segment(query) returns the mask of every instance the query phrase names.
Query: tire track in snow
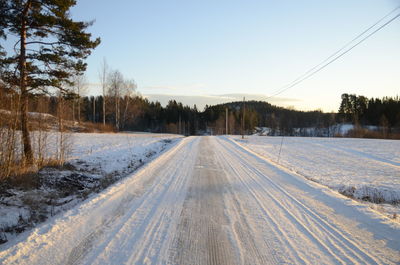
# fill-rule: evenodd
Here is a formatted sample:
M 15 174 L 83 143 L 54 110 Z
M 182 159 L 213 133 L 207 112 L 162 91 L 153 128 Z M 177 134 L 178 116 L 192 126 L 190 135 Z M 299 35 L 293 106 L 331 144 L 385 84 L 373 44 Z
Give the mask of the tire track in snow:
M 147 177 L 155 178 L 158 182 L 143 195 L 139 206 L 132 209 L 131 211 L 109 235 L 101 247 L 94 251 L 92 257 L 85 260 L 84 264 L 161 264 L 165 263 L 165 253 L 170 243 L 169 240 L 174 231 L 174 221 L 178 219 L 179 210 L 184 198 L 187 182 L 190 180 L 191 170 L 197 155 L 189 153 L 191 149 L 197 149 L 198 139 L 191 138 L 185 140 L 188 142 L 183 145 L 168 157 L 166 157 L 154 164 L 149 172 L 144 173 Z M 178 163 L 182 167 L 176 167 Z
M 261 224 L 260 220 L 264 221 L 265 211 L 260 213 L 260 207 L 254 207 L 254 203 L 250 200 L 247 194 L 249 189 L 246 185 L 240 186 L 237 181 L 232 180 L 232 175 L 230 169 L 234 161 L 227 162 L 223 152 L 215 152 L 215 159 L 218 166 L 224 173 L 228 178 L 230 185 L 226 185 L 227 193 L 230 196 L 226 196 L 225 202 L 227 210 L 227 214 L 230 220 L 232 233 L 232 241 L 236 248 L 242 264 L 278 264 L 289 263 L 285 257 L 290 251 L 287 247 L 288 243 L 282 234 L 276 237 L 276 232 L 277 222 L 267 227 L 263 221 Z M 261 239 L 261 232 L 267 228 L 267 237 Z M 212 143 L 215 148 L 218 144 Z M 286 253 L 281 249 L 287 249 Z M 294 252 L 294 256 L 298 255 Z
M 215 142 L 209 137 L 204 137 L 200 146 L 198 162 L 195 167 L 195 172 L 190 184 L 182 211 L 181 218 L 170 254 L 170 264 L 255 264 L 282 264 L 285 258 L 278 259 L 276 254 L 281 251 L 273 248 L 273 244 L 267 240 L 260 238 L 258 229 L 261 228 L 253 223 L 260 216 L 255 216 L 253 211 L 248 214 L 244 214 L 252 205 L 244 201 L 242 195 L 247 193 L 246 189 L 237 190 L 230 181 L 224 168 L 220 163 L 226 161 L 219 158 L 220 154 L 219 149 L 215 149 Z M 285 246 L 281 241 L 278 248 Z
M 373 264 L 386 263 L 381 260 L 380 262 L 366 251 L 360 248 L 357 243 L 350 239 L 351 235 L 340 231 L 318 215 L 315 211 L 305 205 L 298 200 L 275 181 L 262 172 L 254 165 L 262 163 L 268 163 L 252 152 L 229 140 L 223 141 L 217 140 L 225 151 L 223 155 L 227 161 L 237 161 L 237 163 L 231 163 L 231 169 L 237 173 L 234 175 L 241 176 L 243 181 L 252 183 L 247 186 L 262 208 L 263 202 L 273 201 L 275 206 L 282 210 L 292 223 L 294 222 L 301 228 L 302 232 L 308 234 L 308 238 L 313 240 L 329 253 L 340 263 L 352 263 Z M 278 168 L 276 168 L 271 164 L 266 164 L 266 166 L 272 168 L 268 170 L 272 175 L 281 174 L 289 175 Z M 311 225 L 310 230 L 303 222 L 300 217 L 306 218 L 308 222 Z M 324 243 L 318 238 L 322 235 L 326 235 Z M 330 249 L 332 248 L 336 252 L 341 253 L 340 257 Z M 296 213 L 290 210 L 288 206 L 296 209 Z M 246 177 L 242 177 L 243 173 Z M 255 186 L 259 188 L 251 188 Z M 263 192 L 257 191 L 262 190 Z
M 112 214 L 110 218 L 103 218 L 102 223 L 90 232 L 81 240 L 79 242 L 71 251 L 65 263 L 65 264 L 70 265 L 80 264 L 81 260 L 85 257 L 86 254 L 90 252 L 96 239 L 100 237 L 105 231 L 111 225 L 115 222 L 124 214 L 126 209 L 126 205 L 135 197 L 131 194 L 126 196 Z
M 153 161 L 143 167 L 136 173 L 97 195 L 80 206 L 73 209 L 58 218 L 54 219 L 53 223 L 45 224 L 35 229 L 25 242 L 21 242 L 0 254 L 2 264 L 81 264 L 121 264 L 133 258 L 144 260 L 134 262 L 141 264 L 152 258 L 159 264 L 165 263 L 162 259 L 165 252 L 169 245 L 170 233 L 174 233 L 174 221 L 178 219 L 182 203 L 185 196 L 186 184 L 190 178 L 192 169 L 196 158 L 189 150 L 197 148 L 198 138 L 185 138 L 171 149 Z M 146 232 L 153 231 L 152 237 L 146 237 Z M 143 256 L 145 252 L 153 254 Z M 177 168 L 176 163 L 182 165 Z
M 213 157 L 213 150 L 208 137 L 203 137 L 199 146 L 198 159 L 196 163 L 193 176 L 191 180 L 180 218 L 180 222 L 177 228 L 177 233 L 170 251 L 170 264 L 190 264 L 229 265 L 237 264 L 234 250 L 229 239 L 229 220 L 224 214 L 224 185 L 228 184 L 223 172 L 216 166 Z
M 348 252 L 353 253 L 355 257 L 359 261 L 365 262 L 365 264 L 377 264 L 375 260 L 367 255 L 368 254 L 360 250 L 358 251 L 370 258 L 368 262 L 362 259 L 358 254 L 353 251 L 352 247 L 357 248 L 353 243 L 349 242 L 347 238 L 342 235 L 341 240 L 348 242 L 350 246 L 345 245 L 341 243 L 340 239 L 334 238 L 338 241 L 333 242 L 327 237 L 328 242 L 326 243 L 322 242 L 319 237 L 297 218 L 295 214 L 294 214 L 283 205 L 283 198 L 278 199 L 269 191 L 272 189 L 267 189 L 263 187 L 269 187 L 272 185 L 277 188 L 289 198 L 293 200 L 297 203 L 298 201 L 296 200 L 288 193 L 278 185 L 269 178 L 267 177 L 256 168 L 251 168 L 257 175 L 266 179 L 269 181 L 269 185 L 260 185 L 263 189 L 276 204 L 278 206 L 290 217 L 291 221 L 296 223 L 298 226 L 302 227 L 303 232 L 305 232 L 318 244 L 327 252 L 337 259 L 340 263 L 345 264 L 349 262 L 355 263 L 354 262 L 351 257 L 346 257 L 346 253 L 339 247 L 334 244 L 337 243 L 343 246 L 342 247 L 346 248 Z M 325 229 L 327 228 L 314 220 L 322 220 L 314 212 L 312 217 L 314 217 L 312 224 L 318 226 L 321 230 L 330 235 L 334 237 L 331 230 Z M 343 260 L 332 251 L 331 248 L 341 253 L 344 258 L 349 260 Z M 303 207 L 305 205 L 297 205 L 300 206 L 310 215 L 311 211 Z M 333 229 L 327 222 L 326 224 L 328 228 Z
M 274 262 L 268 262 L 271 264 L 308 264 L 307 260 L 296 250 L 296 245 L 285 232 L 281 227 L 279 221 L 274 217 L 274 213 L 268 210 L 268 207 L 265 207 L 257 195 L 253 192 L 253 188 L 245 181 L 245 177 L 242 177 L 242 173 L 237 170 L 232 162 L 227 162 L 227 158 L 233 158 L 219 152 L 221 165 L 225 170 L 227 172 L 232 172 L 231 175 L 239 181 L 246 193 L 246 197 L 241 196 L 241 197 L 235 200 L 236 204 L 240 201 L 247 199 L 246 206 L 249 207 L 256 204 L 256 207 L 253 206 L 251 215 L 256 215 L 264 221 L 263 228 L 267 229 L 266 233 L 274 235 L 269 238 L 274 238 L 278 243 L 279 248 L 284 250 L 279 253 L 269 253 Z M 236 238 L 242 252 L 247 250 L 249 245 L 242 237 L 240 233 L 237 233 L 235 228 L 235 232 L 238 234 Z M 278 252 L 276 247 L 274 248 L 268 239 L 264 241 L 267 247 L 265 250 L 273 249 L 273 251 Z M 256 227 L 260 230 L 250 234 L 248 236 L 254 237 L 256 233 L 262 231 L 262 228 Z M 241 213 L 240 218 L 248 218 L 250 217 Z M 289 261 L 281 259 L 289 257 Z M 253 263 L 244 262 L 244 264 L 251 264 Z M 247 198 L 249 194 L 252 199 Z M 234 159 L 229 159 L 229 161 L 234 161 Z M 243 206 L 239 208 L 243 210 Z M 265 264 L 261 262 L 260 264 Z M 257 212 L 261 213 L 256 214 Z
M 268 192 L 268 194 L 275 204 L 279 207 L 284 210 L 284 211 L 289 217 L 290 221 L 296 223 L 298 228 L 299 226 L 302 230 L 302 232 L 307 234 L 308 238 L 312 240 L 316 244 L 325 252 L 327 252 L 338 261 L 342 264 L 347 264 L 350 260 L 343 260 L 338 256 L 334 252 L 334 251 L 330 248 L 334 246 L 328 246 L 323 242 L 316 236 L 300 221 L 289 211 L 285 208 L 281 206 L 281 201 L 279 201 L 273 196 Z M 271 217 L 274 214 L 267 210 L 266 209 L 262 202 L 266 200 L 261 198 L 264 197 L 250 187 L 252 185 L 246 185 L 253 195 L 259 206 L 264 209 L 265 214 Z M 289 244 L 296 250 L 296 246 L 290 242 Z M 276 226 L 280 231 L 281 229 L 278 224 Z M 307 259 L 301 258 L 303 262 Z M 274 222 L 277 224 L 277 221 Z M 270 218 L 273 219 L 275 218 Z

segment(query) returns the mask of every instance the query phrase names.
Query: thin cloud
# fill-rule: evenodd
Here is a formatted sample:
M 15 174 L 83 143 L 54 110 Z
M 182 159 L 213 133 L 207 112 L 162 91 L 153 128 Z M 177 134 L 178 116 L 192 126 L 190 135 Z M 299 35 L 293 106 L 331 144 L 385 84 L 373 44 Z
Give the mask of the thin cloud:
M 163 106 L 167 105 L 170 100 L 174 100 L 178 102 L 182 102 L 182 104 L 191 106 L 196 105 L 198 109 L 203 109 L 207 105 L 213 105 L 225 103 L 235 101 L 241 101 L 244 97 L 248 100 L 264 101 L 268 98 L 266 95 L 248 94 L 234 94 L 212 95 L 194 95 L 190 96 L 186 95 L 159 94 L 144 94 L 143 96 L 152 101 L 159 101 Z M 300 101 L 299 99 L 283 98 L 272 98 L 267 100 L 266 101 L 273 104 L 278 104 L 282 106 L 289 106 L 290 103 Z
M 178 88 L 170 86 L 144 86 L 146 87 L 142 87 L 142 89 L 149 90 L 171 90 L 175 91 L 179 89 Z

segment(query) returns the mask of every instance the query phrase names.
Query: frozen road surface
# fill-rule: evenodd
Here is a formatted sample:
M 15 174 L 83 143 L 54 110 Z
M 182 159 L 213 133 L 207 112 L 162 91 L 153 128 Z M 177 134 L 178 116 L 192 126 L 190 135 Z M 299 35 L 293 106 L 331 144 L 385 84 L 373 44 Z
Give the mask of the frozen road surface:
M 344 197 L 325 187 L 309 181 L 224 137 L 187 137 L 136 173 L 64 214 L 53 219 L 1 246 L 0 264 L 230 264 L 400 264 L 400 226 L 360 204 Z

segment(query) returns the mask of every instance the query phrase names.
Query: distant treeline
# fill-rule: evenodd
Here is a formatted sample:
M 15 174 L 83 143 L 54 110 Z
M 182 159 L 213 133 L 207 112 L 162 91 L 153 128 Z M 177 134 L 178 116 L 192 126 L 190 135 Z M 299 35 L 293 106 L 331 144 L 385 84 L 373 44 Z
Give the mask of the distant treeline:
M 207 106 L 202 111 L 197 109 L 196 104 L 192 107 L 186 106 L 172 99 L 164 108 L 159 102 L 151 102 L 147 99 L 137 94 L 133 94 L 117 97 L 110 95 L 105 97 L 101 96 L 78 97 L 74 94 L 59 96 L 51 96 L 44 94 L 31 94 L 28 108 L 30 112 L 41 112 L 63 117 L 63 119 L 72 120 L 79 123 L 86 121 L 103 124 L 103 103 L 105 99 L 105 122 L 114 126 L 121 131 L 146 131 L 155 132 L 178 133 L 189 135 L 204 134 L 204 133 L 221 134 L 226 133 L 226 110 L 228 110 L 228 133 L 233 134 L 240 134 L 242 130 L 242 122 L 243 108 L 245 108 L 244 133 L 251 133 L 256 126 L 263 127 L 270 127 L 280 133 L 291 134 L 292 128 L 311 127 L 321 128 L 331 126 L 335 121 L 335 114 L 318 111 L 307 112 L 292 110 L 274 106 L 266 102 L 256 101 L 238 102 Z M 0 109 L 11 109 L 11 96 L 0 92 Z M 62 108 L 59 107 L 62 102 Z M 116 125 L 118 119 L 118 128 Z
M 246 102 L 234 102 L 216 105 L 214 106 L 206 106 L 203 114 L 206 121 L 216 128 L 216 132 L 221 132 L 221 130 L 225 125 L 225 113 L 227 107 L 229 113 L 228 124 L 230 128 L 228 132 L 238 134 L 241 132 L 241 121 L 243 113 L 243 107 L 245 110 L 244 127 L 246 132 L 250 132 L 256 127 L 267 127 L 271 129 L 273 135 L 279 134 L 294 135 L 294 128 L 326 128 L 334 124 L 336 115 L 333 113 L 324 113 L 321 111 L 301 111 L 275 106 L 263 101 L 248 101 Z
M 339 110 L 339 116 L 342 121 L 356 124 L 369 125 L 392 128 L 400 128 L 400 97 L 395 97 L 373 98 L 369 98 L 362 96 L 358 96 L 354 94 L 343 94 L 341 97 L 341 104 Z
M 78 122 L 88 121 L 98 124 L 103 124 L 103 100 L 105 100 L 105 120 L 106 124 L 112 125 L 122 131 L 142 131 L 172 133 L 178 133 L 187 135 L 206 134 L 226 134 L 226 117 L 228 117 L 228 134 L 242 134 L 242 122 L 243 112 L 245 112 L 244 123 L 244 133 L 252 133 L 255 127 L 269 127 L 271 135 L 297 135 L 332 136 L 338 133 L 332 130 L 337 124 L 350 123 L 361 125 L 372 125 L 386 128 L 390 131 L 398 132 L 400 125 L 400 101 L 398 97 L 394 98 L 386 97 L 382 99 L 368 98 L 361 96 L 343 94 L 341 104 L 338 113 L 325 113 L 321 111 L 301 111 L 275 106 L 263 101 L 234 102 L 205 107 L 204 110 L 198 110 L 196 106 L 191 107 L 172 100 L 164 107 L 158 102 L 151 102 L 147 99 L 137 94 L 131 94 L 121 97 L 111 96 L 95 96 L 86 97 L 66 96 L 62 97 L 40 94 L 30 95 L 29 106 L 29 111 L 48 113 L 59 117 L 59 103 L 63 103 L 62 116 L 66 119 Z M 1 108 L 7 109 L 7 98 L 0 93 Z M 118 118 L 118 128 L 116 125 Z

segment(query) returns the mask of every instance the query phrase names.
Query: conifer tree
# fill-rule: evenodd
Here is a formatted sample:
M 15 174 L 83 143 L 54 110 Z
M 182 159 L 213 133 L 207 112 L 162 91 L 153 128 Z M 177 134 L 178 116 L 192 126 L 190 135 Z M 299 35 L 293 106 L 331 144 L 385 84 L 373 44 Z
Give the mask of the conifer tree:
M 0 42 L 0 52 L 6 50 L 7 54 L 0 55 L 0 64 L 3 80 L 20 93 L 21 102 L 20 106 L 22 139 L 25 161 L 29 164 L 33 164 L 33 153 L 27 123 L 27 118 L 29 94 L 41 90 L 47 90 L 53 87 L 65 93 L 66 84 L 72 85 L 69 79 L 71 75 L 82 74 L 86 68 L 85 60 L 100 42 L 99 38 L 92 40 L 90 33 L 84 32 L 93 22 L 73 21 L 70 15 L 70 8 L 76 5 L 76 0 L 0 0 L 0 40 L 10 42 L 12 48 L 3 49 Z

